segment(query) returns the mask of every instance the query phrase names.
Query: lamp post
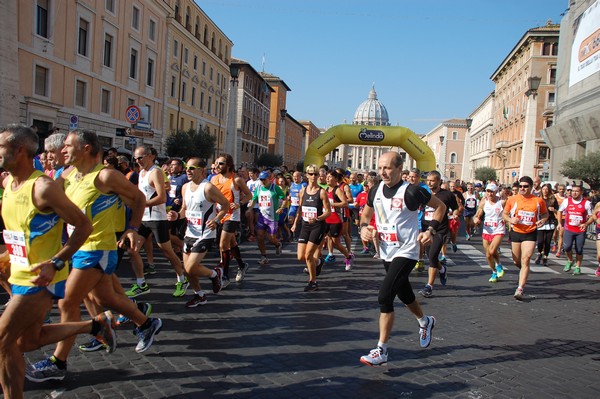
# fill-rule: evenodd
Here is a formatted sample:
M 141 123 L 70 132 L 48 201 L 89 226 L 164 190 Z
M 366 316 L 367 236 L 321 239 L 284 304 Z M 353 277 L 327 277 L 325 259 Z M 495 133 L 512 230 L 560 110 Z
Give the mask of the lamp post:
M 287 110 L 285 109 L 281 109 L 280 111 L 281 123 L 279 142 L 279 153 L 281 156 L 285 165 L 285 144 L 286 138 L 285 125 L 285 121 L 287 114 Z
M 238 65 L 232 64 L 230 66 L 230 87 L 228 116 L 227 135 L 225 148 L 233 148 L 232 155 L 234 162 L 238 162 L 238 139 L 237 116 L 237 87 L 240 68 Z
M 474 119 L 468 118 L 465 119 L 467 131 L 465 135 L 465 142 L 463 160 L 461 175 L 461 178 L 467 178 L 472 181 L 472 173 L 473 173 L 471 165 L 471 142 L 470 131 L 473 120 Z
M 502 173 L 500 174 L 500 178 L 504 180 L 504 175 L 505 167 L 507 159 L 506 151 L 504 148 L 507 143 L 506 141 L 501 141 L 497 143 L 496 144 L 496 155 L 501 163 L 502 163 Z M 508 180 L 504 183 L 508 183 Z
M 440 142 L 440 146 L 439 165 L 439 169 L 442 174 L 445 174 L 445 146 L 444 144 L 445 140 L 445 136 L 440 135 L 442 136 L 439 137 Z M 446 176 L 442 176 L 443 181 L 445 177 Z
M 527 105 L 525 119 L 525 125 L 523 131 L 523 136 L 522 153 L 519 174 L 519 176 L 532 176 L 534 171 L 534 165 L 536 161 L 535 146 L 537 119 L 537 99 L 538 89 L 541 82 L 541 78 L 536 76 L 528 77 L 528 83 L 529 87 L 525 94 L 527 97 Z

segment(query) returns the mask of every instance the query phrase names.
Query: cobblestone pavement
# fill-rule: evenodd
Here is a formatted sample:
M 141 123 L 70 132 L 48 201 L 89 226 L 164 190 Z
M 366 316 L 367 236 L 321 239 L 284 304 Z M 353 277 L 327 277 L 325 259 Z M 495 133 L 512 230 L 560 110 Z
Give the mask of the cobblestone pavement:
M 551 256 L 549 268 L 535 267 L 525 291 L 528 300 L 519 303 L 512 298 L 517 282 L 517 271 L 506 256 L 511 254 L 507 243 L 502 248 L 503 263 L 509 267 L 505 277 L 497 284 L 488 283 L 489 273 L 482 254 L 480 239 L 460 240 L 458 253 L 449 252 L 449 279 L 447 287 L 435 286 L 433 298 L 425 299 L 417 294 L 426 312 L 437 318 L 432 345 L 426 350 L 419 348 L 418 324 L 397 300 L 396 324 L 390 342 L 389 362 L 385 367 L 373 368 L 360 364 L 359 359 L 377 344 L 377 291 L 383 275 L 382 263 L 366 255 L 357 255 L 355 270 L 345 271 L 339 256 L 335 264 L 326 266 L 320 279 L 320 292 L 304 293 L 306 278 L 296 258 L 294 244 L 287 244 L 279 258 L 270 247 L 271 265 L 258 266 L 259 253 L 254 243 L 243 243 L 242 252 L 251 267 L 243 284 L 233 283 L 218 295 L 208 294 L 208 305 L 192 309 L 184 308 L 185 298 L 172 298 L 175 277 L 164 261 L 157 263 L 158 273 L 149 277 L 151 292 L 138 299 L 153 302 L 154 313 L 163 319 L 164 327 L 150 350 L 141 356 L 134 351 L 136 340 L 128 327 L 120 331 L 118 351 L 111 355 L 101 352 L 82 354 L 74 348 L 69 359 L 69 372 L 65 381 L 37 384 L 26 382 L 26 397 L 39 398 L 360 398 L 600 398 L 600 352 L 600 279 L 595 276 L 595 242 L 587 242 L 584 275 L 576 276 L 562 272 L 564 260 Z M 425 284 L 426 273 L 413 272 L 411 278 L 415 292 Z M 54 346 L 26 355 L 26 360 L 32 362 L 51 354 Z M 131 284 L 129 267 L 126 263 L 121 269 L 123 285 Z M 85 342 L 89 338 L 80 335 L 77 344 Z M 216 265 L 214 256 L 207 264 Z M 208 279 L 203 287 L 210 290 Z

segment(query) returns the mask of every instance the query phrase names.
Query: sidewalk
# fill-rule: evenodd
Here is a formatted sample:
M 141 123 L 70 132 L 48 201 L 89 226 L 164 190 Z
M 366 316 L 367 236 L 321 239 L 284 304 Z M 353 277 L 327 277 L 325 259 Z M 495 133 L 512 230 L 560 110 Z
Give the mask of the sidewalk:
M 550 268 L 560 273 L 533 272 L 526 287 L 527 301 L 517 303 L 512 296 L 516 287 L 517 269 L 505 260 L 509 270 L 498 284 L 488 284 L 489 273 L 481 264 L 481 243 L 476 239 L 467 242 L 462 238 L 457 254 L 449 253 L 449 279 L 447 287 L 435 286 L 434 297 L 425 299 L 415 292 L 425 284 L 426 273 L 413 273 L 411 279 L 414 291 L 427 314 L 433 314 L 437 320 L 431 348 L 424 350 L 419 347 L 418 324 L 400 302 L 396 300 L 396 319 L 389 350 L 389 363 L 384 367 L 372 368 L 361 364 L 358 359 L 376 345 L 378 313 L 377 292 L 384 273 L 381 261 L 358 254 L 355 269 L 346 273 L 340 255 L 334 266 L 326 265 L 319 281 L 320 292 L 303 293 L 307 278 L 296 259 L 295 245 L 289 243 L 278 258 L 269 247 L 271 265 L 258 266 L 259 254 L 255 243 L 243 243 L 241 252 L 251 267 L 243 284 L 233 283 L 218 295 L 208 294 L 208 304 L 194 309 L 185 309 L 186 298 L 172 298 L 175 278 L 164 259 L 157 265 L 158 273 L 149 278 L 152 292 L 137 299 L 152 302 L 155 314 L 163 319 L 164 326 L 151 349 L 143 356 L 134 351 L 136 340 L 127 329 L 120 331 L 118 351 L 111 355 L 101 352 L 82 354 L 74 348 L 69 359 L 69 374 L 63 382 L 36 384 L 25 382 L 26 398 L 197 398 L 220 397 L 253 398 L 599 398 L 600 347 L 599 320 L 600 279 L 592 275 L 573 276 L 562 272 L 562 266 L 553 263 Z M 27 355 L 26 360 L 35 361 L 53 353 L 53 345 Z M 124 264 L 120 273 L 124 287 L 131 284 L 129 266 Z M 591 264 L 593 242 L 587 242 L 586 261 Z M 510 255 L 510 248 L 505 243 L 502 255 Z M 77 344 L 87 341 L 87 336 L 79 336 Z M 202 286 L 210 291 L 208 279 Z M 207 264 L 217 265 L 213 257 Z M 236 267 L 232 267 L 231 274 L 234 279 Z

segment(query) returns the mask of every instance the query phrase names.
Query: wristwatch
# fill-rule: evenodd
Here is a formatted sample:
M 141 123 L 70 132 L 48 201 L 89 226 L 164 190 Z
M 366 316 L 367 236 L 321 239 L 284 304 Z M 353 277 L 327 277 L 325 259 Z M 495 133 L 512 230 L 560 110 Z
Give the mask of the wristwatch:
M 436 235 L 437 232 L 436 231 L 432 226 L 429 226 L 427 230 L 428 231 L 429 231 L 432 236 Z
M 53 263 L 56 270 L 56 271 L 60 271 L 64 268 L 66 264 L 65 261 L 55 257 L 54 257 L 52 258 L 51 259 L 51 263 Z

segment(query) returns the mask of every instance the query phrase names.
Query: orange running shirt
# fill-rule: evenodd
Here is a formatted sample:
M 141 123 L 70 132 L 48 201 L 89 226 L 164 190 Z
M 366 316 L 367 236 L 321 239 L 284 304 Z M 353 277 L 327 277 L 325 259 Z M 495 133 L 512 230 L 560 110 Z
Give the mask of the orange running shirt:
M 537 230 L 536 224 L 540 217 L 541 214 L 547 213 L 547 208 L 545 202 L 539 197 L 534 196 L 526 197 L 520 194 L 509 197 L 505 205 L 504 210 L 509 213 L 511 217 L 515 216 L 519 219 L 519 223 L 512 225 L 512 228 L 515 232 L 524 234 L 531 233 Z

